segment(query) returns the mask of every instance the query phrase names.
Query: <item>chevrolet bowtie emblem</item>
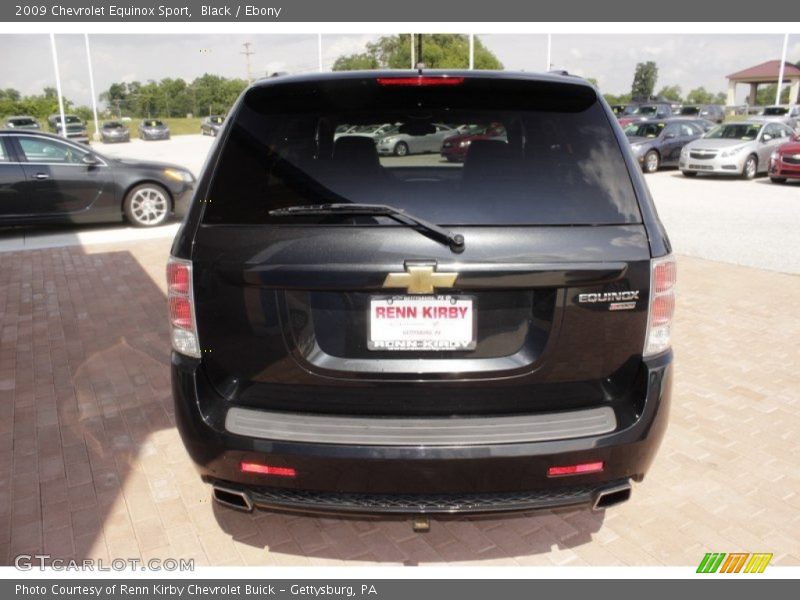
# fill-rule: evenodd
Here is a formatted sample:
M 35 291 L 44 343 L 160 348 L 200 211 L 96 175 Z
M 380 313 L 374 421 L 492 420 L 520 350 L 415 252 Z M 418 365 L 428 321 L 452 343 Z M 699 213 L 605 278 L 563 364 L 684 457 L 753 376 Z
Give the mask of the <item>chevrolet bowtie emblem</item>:
M 383 288 L 406 288 L 409 294 L 432 294 L 436 288 L 446 288 L 453 287 L 458 277 L 459 273 L 453 273 L 435 272 L 435 265 L 406 265 L 406 272 L 396 273 L 388 273 L 383 284 Z

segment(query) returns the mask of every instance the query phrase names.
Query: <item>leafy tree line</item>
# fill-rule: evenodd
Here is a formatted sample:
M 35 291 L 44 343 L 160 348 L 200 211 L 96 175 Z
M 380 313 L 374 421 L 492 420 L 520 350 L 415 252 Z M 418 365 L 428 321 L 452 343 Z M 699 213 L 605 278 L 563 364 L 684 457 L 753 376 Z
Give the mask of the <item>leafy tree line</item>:
M 333 70 L 406 69 L 411 68 L 411 34 L 401 34 L 380 37 L 377 41 L 368 43 L 364 52 L 341 56 L 334 62 Z M 415 57 L 416 62 L 422 62 L 428 68 L 434 69 L 443 68 L 457 68 L 466 69 L 469 65 L 469 39 L 467 35 L 457 34 L 422 34 L 422 57 Z M 477 35 L 474 39 L 474 68 L 483 70 L 502 69 L 503 65 L 495 55 L 483 45 Z
M 185 117 L 189 114 L 196 116 L 225 113 L 229 110 L 236 99 L 247 86 L 247 82 L 243 79 L 222 77 L 217 75 L 205 74 L 189 83 L 180 78 L 165 78 L 158 82 L 151 80 L 145 83 L 139 81 L 114 83 L 107 90 L 100 94 L 100 100 L 106 104 L 108 113 L 115 116 L 128 116 L 136 118 L 157 117 Z
M 6 116 L 15 115 L 23 115 L 32 116 L 40 120 L 45 120 L 48 116 L 58 113 L 59 109 L 57 93 L 56 89 L 51 87 L 45 87 L 41 94 L 24 96 L 17 90 L 12 88 L 0 89 L 0 115 Z M 76 107 L 70 99 L 64 97 L 64 107 L 66 112 L 74 113 L 85 119 L 91 118 L 92 110 L 86 106 Z
M 248 83 L 242 79 L 231 79 L 215 75 L 205 74 L 189 83 L 179 78 L 166 78 L 159 81 L 114 83 L 105 91 L 101 93 L 99 99 L 106 107 L 101 113 L 102 118 L 123 117 L 141 118 L 154 117 L 186 117 L 189 113 L 198 116 L 226 113 Z M 23 96 L 19 91 L 12 88 L 0 89 L 0 115 L 30 115 L 42 121 L 59 110 L 56 88 L 46 87 L 40 95 Z M 64 97 L 64 112 L 75 114 L 86 120 L 93 118 L 91 107 L 77 106 L 70 99 Z

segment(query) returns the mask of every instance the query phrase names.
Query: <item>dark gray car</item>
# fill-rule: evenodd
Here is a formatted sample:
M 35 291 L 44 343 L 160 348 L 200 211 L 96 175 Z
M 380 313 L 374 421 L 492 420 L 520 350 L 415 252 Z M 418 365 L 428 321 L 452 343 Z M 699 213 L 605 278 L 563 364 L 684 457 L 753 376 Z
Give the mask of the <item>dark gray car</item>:
M 165 140 L 170 139 L 170 131 L 167 125 L 160 120 L 154 119 L 146 119 L 141 121 L 139 128 L 139 137 L 143 140 Z
M 127 127 L 120 121 L 110 121 L 103 123 L 100 131 L 102 143 L 129 142 L 130 140 L 130 133 Z
M 688 143 L 701 137 L 705 133 L 699 125 L 691 121 L 683 119 L 667 119 L 665 120 L 655 120 L 633 123 L 628 126 L 624 130 L 632 149 L 644 172 L 652 173 L 664 166 L 678 166 L 681 150 Z
M 202 135 L 209 135 L 213 137 L 217 135 L 225 120 L 224 115 L 211 115 L 204 118 L 202 122 L 201 121 L 200 131 Z

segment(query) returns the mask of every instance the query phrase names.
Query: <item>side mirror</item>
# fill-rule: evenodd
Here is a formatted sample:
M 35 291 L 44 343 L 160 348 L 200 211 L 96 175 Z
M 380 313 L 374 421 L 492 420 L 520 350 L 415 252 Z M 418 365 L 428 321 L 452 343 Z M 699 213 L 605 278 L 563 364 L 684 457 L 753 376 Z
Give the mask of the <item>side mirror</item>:
M 761 139 L 762 143 L 766 143 L 772 140 L 774 138 L 769 134 L 764 134 Z
M 82 161 L 85 165 L 91 166 L 95 166 L 100 164 L 99 160 L 93 153 L 89 153 L 83 156 Z

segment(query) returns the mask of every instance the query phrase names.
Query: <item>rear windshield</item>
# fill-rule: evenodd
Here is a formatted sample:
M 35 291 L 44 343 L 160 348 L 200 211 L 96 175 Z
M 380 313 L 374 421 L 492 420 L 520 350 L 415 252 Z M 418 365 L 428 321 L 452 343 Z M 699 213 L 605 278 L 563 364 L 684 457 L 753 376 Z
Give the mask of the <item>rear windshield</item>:
M 103 125 L 103 128 L 108 129 L 113 129 L 122 128 L 125 126 L 120 122 L 108 122 Z
M 622 153 L 604 109 L 592 88 L 573 84 L 496 79 L 466 79 L 461 85 L 413 87 L 380 85 L 375 79 L 358 78 L 282 84 L 249 89 L 232 121 L 211 185 L 202 220 L 208 224 L 292 223 L 380 223 L 382 218 L 342 216 L 269 216 L 271 209 L 322 203 L 385 203 L 441 225 L 560 224 L 619 224 L 640 222 L 641 217 Z
M 16 126 L 24 126 L 35 125 L 36 121 L 31 118 L 13 118 L 8 121 Z
M 693 106 L 688 107 L 681 107 L 679 115 L 687 115 L 691 116 L 700 114 L 701 110 L 699 107 Z M 704 110 L 704 113 L 708 114 L 708 110 Z
M 782 107 L 769 107 L 764 110 L 763 114 L 767 116 L 780 116 L 785 115 L 790 111 L 786 108 Z
M 143 125 L 146 127 L 158 127 L 163 126 L 163 122 L 156 120 L 146 120 L 148 121 L 144 121 Z

